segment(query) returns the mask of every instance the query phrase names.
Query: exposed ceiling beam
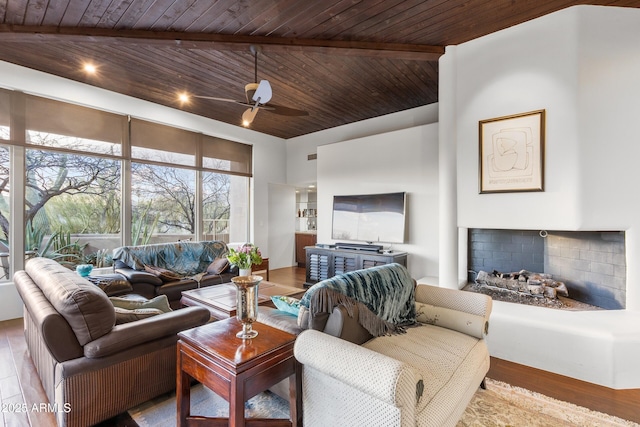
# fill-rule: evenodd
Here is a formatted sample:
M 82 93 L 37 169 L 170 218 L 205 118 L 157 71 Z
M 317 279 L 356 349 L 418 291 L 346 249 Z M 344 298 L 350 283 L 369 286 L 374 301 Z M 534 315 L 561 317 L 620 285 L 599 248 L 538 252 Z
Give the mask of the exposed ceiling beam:
M 436 61 L 444 52 L 443 46 L 413 44 L 311 39 L 302 39 L 286 37 L 254 36 L 166 31 L 132 30 L 121 30 L 117 29 L 10 25 L 0 25 L 0 43 L 34 41 L 43 42 L 70 41 L 87 43 L 124 44 L 171 45 L 191 49 L 244 50 L 250 45 L 260 45 L 264 51 L 309 51 L 332 54 L 364 56 L 403 60 Z

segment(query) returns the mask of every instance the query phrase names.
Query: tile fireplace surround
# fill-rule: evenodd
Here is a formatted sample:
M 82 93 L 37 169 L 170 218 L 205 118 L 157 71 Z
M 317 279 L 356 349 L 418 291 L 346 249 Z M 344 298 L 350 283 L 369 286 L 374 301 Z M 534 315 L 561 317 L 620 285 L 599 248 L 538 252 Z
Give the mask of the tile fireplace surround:
M 640 365 L 637 361 L 640 356 L 640 312 L 626 309 L 612 309 L 588 311 L 569 311 L 498 301 L 494 301 L 487 344 L 493 357 L 536 368 L 614 389 L 640 389 Z M 625 247 L 624 233 L 613 232 L 614 245 Z M 437 278 L 422 278 L 418 283 L 437 284 Z M 517 270 L 530 267 L 519 263 L 517 267 L 499 267 L 505 270 Z M 471 242 L 467 244 L 462 253 L 467 256 L 470 251 Z M 616 263 L 620 263 L 624 256 L 616 256 Z M 540 230 L 534 230 L 533 234 L 537 235 Z M 618 267 L 617 275 L 623 274 Z M 469 267 L 473 263 L 469 256 Z M 613 268 L 605 267 L 608 272 Z M 544 269 L 544 257 L 541 264 Z

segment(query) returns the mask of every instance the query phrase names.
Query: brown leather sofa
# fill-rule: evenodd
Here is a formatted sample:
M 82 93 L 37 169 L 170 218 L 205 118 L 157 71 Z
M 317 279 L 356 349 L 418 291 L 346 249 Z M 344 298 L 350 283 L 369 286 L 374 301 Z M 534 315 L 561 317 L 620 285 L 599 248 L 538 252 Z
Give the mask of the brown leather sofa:
M 175 388 L 177 332 L 207 323 L 210 313 L 204 308 L 190 307 L 115 326 L 116 316 L 113 304 L 100 288 L 50 259 L 34 258 L 27 262 L 25 270 L 17 272 L 13 278 L 24 304 L 24 324 L 27 347 L 51 405 L 55 409 L 58 426 L 90 426 L 121 413 L 130 408 Z

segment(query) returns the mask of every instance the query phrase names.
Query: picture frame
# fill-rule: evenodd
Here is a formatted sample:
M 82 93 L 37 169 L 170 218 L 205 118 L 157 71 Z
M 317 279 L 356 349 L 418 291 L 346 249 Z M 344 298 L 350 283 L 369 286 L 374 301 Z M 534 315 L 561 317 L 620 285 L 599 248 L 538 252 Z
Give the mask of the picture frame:
M 529 192 L 544 191 L 545 135 L 545 109 L 479 121 L 479 193 Z

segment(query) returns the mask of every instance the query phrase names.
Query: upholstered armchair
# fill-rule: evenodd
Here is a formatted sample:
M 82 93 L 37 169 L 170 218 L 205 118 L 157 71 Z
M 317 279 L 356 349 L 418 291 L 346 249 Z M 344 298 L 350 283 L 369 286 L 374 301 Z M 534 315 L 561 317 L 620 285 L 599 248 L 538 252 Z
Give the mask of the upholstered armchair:
M 455 426 L 489 369 L 489 354 L 484 338 L 488 331 L 488 323 L 492 305 L 491 299 L 485 295 L 419 284 L 416 288 L 415 301 L 418 325 L 406 328 L 406 333 L 379 336 L 359 345 L 316 330 L 308 330 L 301 333 L 296 341 L 294 350 L 296 359 L 303 365 L 303 414 L 305 427 L 323 427 L 329 425 L 342 425 L 370 427 L 411 426 Z

